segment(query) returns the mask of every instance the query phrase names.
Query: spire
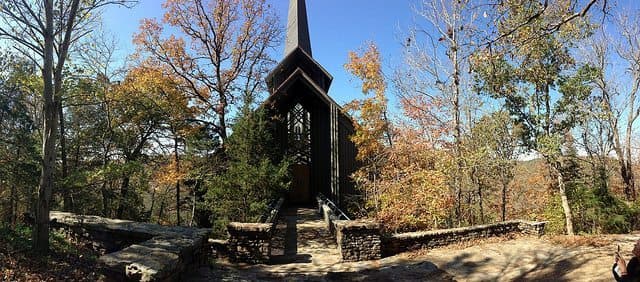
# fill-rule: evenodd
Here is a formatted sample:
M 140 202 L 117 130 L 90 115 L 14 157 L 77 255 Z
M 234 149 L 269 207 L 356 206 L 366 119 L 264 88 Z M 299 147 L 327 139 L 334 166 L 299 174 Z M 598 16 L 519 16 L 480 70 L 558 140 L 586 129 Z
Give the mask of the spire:
M 309 33 L 306 9 L 305 0 L 290 0 L 289 9 L 286 40 L 285 47 L 285 57 L 298 47 L 310 55 L 312 55 Z

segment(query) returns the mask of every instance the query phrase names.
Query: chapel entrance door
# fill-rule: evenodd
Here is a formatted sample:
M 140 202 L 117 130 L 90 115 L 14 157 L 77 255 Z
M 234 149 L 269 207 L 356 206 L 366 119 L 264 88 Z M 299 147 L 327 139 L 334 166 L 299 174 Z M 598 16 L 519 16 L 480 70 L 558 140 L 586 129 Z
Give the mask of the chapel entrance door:
M 311 189 L 310 185 L 312 160 L 311 155 L 311 114 L 300 103 L 296 103 L 287 114 L 288 144 L 288 154 L 292 159 L 291 171 L 292 173 L 292 181 L 288 197 L 291 204 L 306 204 L 310 202 L 311 198 Z

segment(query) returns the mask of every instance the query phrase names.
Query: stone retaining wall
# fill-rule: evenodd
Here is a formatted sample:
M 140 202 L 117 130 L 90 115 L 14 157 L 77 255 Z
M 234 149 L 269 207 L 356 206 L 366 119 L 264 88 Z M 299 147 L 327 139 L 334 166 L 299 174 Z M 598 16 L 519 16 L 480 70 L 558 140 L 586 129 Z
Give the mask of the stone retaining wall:
M 278 216 L 284 202 L 284 198 L 280 198 L 262 218 L 264 222 L 258 223 L 246 223 L 232 222 L 227 225 L 227 230 L 229 234 L 228 245 L 227 249 L 231 260 L 235 262 L 245 262 L 255 264 L 268 263 L 271 255 L 271 240 L 276 227 Z
M 353 220 L 349 221 L 345 220 L 338 220 L 334 222 L 335 226 L 338 249 L 340 251 L 343 261 L 354 261 L 375 260 L 380 259 L 382 255 L 381 248 L 382 240 L 381 242 L 380 227 L 379 223 L 373 221 Z
M 379 223 L 362 220 L 339 220 L 337 214 L 342 212 L 331 208 L 323 197 L 319 196 L 317 198 L 319 212 L 323 217 L 328 229 L 336 236 L 336 241 L 343 261 L 358 261 L 379 259 L 383 256 L 389 256 L 408 251 L 439 247 L 475 239 L 492 237 L 515 233 L 538 236 L 543 235 L 546 222 L 534 222 L 518 220 L 502 222 L 493 224 L 451 229 L 393 234 L 382 237 Z
M 229 234 L 228 247 L 230 259 L 235 262 L 244 262 L 256 264 L 267 263 L 269 260 L 271 253 L 271 242 L 273 230 L 271 223 L 243 223 L 233 222 L 227 225 L 227 229 Z
M 95 216 L 78 215 L 70 213 L 52 211 L 50 215 L 52 227 L 62 229 L 69 236 L 80 236 L 92 241 L 109 253 L 98 258 L 99 270 L 105 274 L 110 281 L 161 281 L 178 280 L 182 272 L 195 262 L 204 261 L 206 256 L 205 242 L 212 230 L 181 227 L 170 227 L 153 224 L 106 218 Z
M 328 203 L 320 194 L 317 198 L 319 212 L 322 215 L 327 227 L 335 237 L 343 261 L 354 261 L 375 260 L 380 259 L 382 255 L 381 248 L 382 243 L 379 223 L 367 220 L 340 220 L 338 214 L 343 213 L 330 207 Z
M 516 220 L 514 221 L 509 221 L 492 224 L 450 229 L 394 234 L 383 238 L 382 250 L 385 256 L 389 256 L 408 251 L 434 248 L 481 238 L 485 238 L 504 235 L 512 233 L 518 233 L 539 236 L 543 235 L 546 222 L 533 222 Z

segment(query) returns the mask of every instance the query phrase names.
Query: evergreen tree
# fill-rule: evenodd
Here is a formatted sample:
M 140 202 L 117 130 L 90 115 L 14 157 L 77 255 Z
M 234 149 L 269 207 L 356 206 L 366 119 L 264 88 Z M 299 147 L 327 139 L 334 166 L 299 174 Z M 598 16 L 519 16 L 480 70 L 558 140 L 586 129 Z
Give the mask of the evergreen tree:
M 236 120 L 232 135 L 228 138 L 225 145 L 226 163 L 226 169 L 218 175 L 213 177 L 208 184 L 207 199 L 208 205 L 212 212 L 212 220 L 214 231 L 223 234 L 226 226 L 229 221 L 250 222 L 257 222 L 259 218 L 267 209 L 269 203 L 279 197 L 289 186 L 290 180 L 288 159 L 278 160 L 276 150 L 273 146 L 273 139 L 264 110 L 260 108 L 256 110 L 252 110 L 253 98 L 245 98 L 244 103 Z

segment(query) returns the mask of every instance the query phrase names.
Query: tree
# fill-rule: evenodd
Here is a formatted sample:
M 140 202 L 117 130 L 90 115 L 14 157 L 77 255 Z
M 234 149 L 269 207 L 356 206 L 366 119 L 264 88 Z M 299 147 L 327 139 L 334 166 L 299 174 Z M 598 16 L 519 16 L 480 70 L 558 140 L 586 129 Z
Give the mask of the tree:
M 198 108 L 190 105 L 187 97 L 183 95 L 177 79 L 171 72 L 159 67 L 155 67 L 144 64 L 132 70 L 131 74 L 136 77 L 136 81 L 130 81 L 135 84 L 136 91 L 142 91 L 146 97 L 152 97 L 152 101 L 157 109 L 160 113 L 161 128 L 159 134 L 161 139 L 165 138 L 172 139 L 172 143 L 169 147 L 173 150 L 173 159 L 168 164 L 173 170 L 169 179 L 175 187 L 176 211 L 176 224 L 181 225 L 180 209 L 181 203 L 180 196 L 181 184 L 184 180 L 185 173 L 181 163 L 180 152 L 181 145 L 186 145 L 185 141 L 197 127 L 194 127 L 189 121 L 194 119 L 198 113 Z M 159 141 L 158 145 L 162 147 L 167 146 L 166 142 Z
M 451 202 L 446 187 L 448 178 L 445 173 L 448 162 L 447 156 L 436 150 L 431 142 L 422 136 L 422 131 L 407 125 L 392 125 L 387 116 L 386 82 L 381 67 L 381 58 L 376 45 L 370 43 L 362 53 L 351 52 L 345 68 L 362 82 L 362 91 L 366 98 L 354 100 L 345 107 L 358 121 L 354 122 L 355 134 L 351 137 L 358 151 L 357 158 L 363 165 L 351 176 L 364 194 L 368 216 L 381 220 L 389 231 L 412 230 L 442 226 Z
M 519 129 L 512 121 L 509 115 L 506 111 L 498 111 L 480 118 L 472 127 L 468 142 L 472 143 L 465 146 L 472 148 L 475 153 L 474 172 L 479 179 L 478 188 L 481 222 L 484 223 L 484 218 L 482 192 L 482 188 L 487 188 L 496 186 L 500 186 L 501 212 L 501 220 L 505 222 L 507 211 L 507 197 L 509 184 L 514 176 L 515 159 L 517 155 L 518 149 L 517 138 L 519 133 Z
M 364 189 L 365 200 L 377 208 L 380 200 L 381 192 L 376 185 L 380 170 L 386 161 L 388 149 L 393 143 L 390 123 L 387 116 L 386 83 L 382 71 L 380 54 L 375 44 L 370 43 L 360 55 L 354 52 L 349 52 L 349 62 L 343 67 L 362 81 L 362 91 L 365 96 L 373 93 L 373 97 L 352 101 L 344 108 L 359 120 L 354 123 L 355 132 L 351 139 L 358 149 L 357 159 L 363 163 L 357 173 L 362 177 L 372 179 L 370 189 Z
M 598 91 L 600 103 L 598 108 L 602 111 L 602 119 L 606 121 L 611 131 L 614 150 L 620 167 L 620 174 L 624 183 L 624 192 L 627 200 L 636 200 L 635 177 L 633 167 L 632 144 L 633 129 L 640 114 L 640 103 L 638 93 L 640 89 L 640 31 L 638 24 L 640 18 L 637 14 L 633 16 L 621 15 L 613 26 L 616 33 L 608 35 L 603 27 L 592 40 L 588 41 L 584 62 L 594 73 L 589 80 Z M 612 73 L 616 71 L 610 66 L 612 61 L 621 62 L 627 71 L 623 73 Z M 620 79 L 626 79 L 629 83 L 617 84 Z M 616 45 L 609 43 L 620 37 L 620 41 Z M 622 85 L 629 85 L 624 89 Z
M 36 211 L 36 221 L 33 234 L 33 247 L 35 251 L 47 252 L 49 244 L 48 238 L 49 230 L 49 206 L 54 183 L 56 132 L 58 128 L 58 114 L 63 78 L 63 70 L 71 45 L 88 32 L 82 29 L 94 18 L 94 12 L 98 9 L 109 4 L 125 4 L 132 1 L 126 0 L 97 0 L 91 1 L 69 0 L 46 0 L 42 3 L 27 1 L 9 0 L 0 4 L 0 38 L 12 40 L 15 49 L 41 66 L 43 81 L 43 111 L 44 115 L 43 130 L 43 165 L 38 194 L 38 203 Z
M 5 215 L 0 217 L 11 224 L 17 224 L 18 215 L 30 209 L 32 201 L 32 188 L 37 185 L 38 165 L 39 155 L 37 149 L 36 126 L 28 110 L 28 99 L 32 94 L 27 82 L 32 81 L 37 81 L 34 68 L 26 61 L 7 53 L 1 52 L 0 57 L 0 84 L 0 135 L 0 185 L 0 196 L 3 204 L 0 208 L 0 214 Z
M 509 31 L 509 36 L 502 38 L 494 48 L 478 54 L 473 58 L 476 65 L 474 69 L 481 83 L 479 89 L 495 98 L 504 99 L 506 108 L 522 128 L 522 145 L 541 154 L 556 180 L 564 212 L 567 234 L 574 235 L 572 215 L 566 189 L 567 176 L 563 174 L 563 168 L 565 137 L 583 115 L 578 106 L 591 92 L 581 85 L 579 75 L 573 78 L 567 72 L 573 68 L 574 61 L 569 52 L 568 48 L 573 40 L 583 38 L 589 28 L 588 24 L 583 20 L 561 25 L 556 33 L 540 33 L 550 25 L 561 21 L 574 12 L 570 9 L 562 9 L 568 3 L 557 3 L 548 10 L 546 4 L 528 0 L 504 1 L 501 12 L 508 16 L 496 24 L 498 30 L 502 32 Z M 555 99 L 552 90 L 558 91 L 560 97 Z M 515 28 L 520 26 L 526 21 L 526 28 Z
M 229 108 L 244 92 L 259 93 L 261 82 L 273 63 L 268 53 L 269 48 L 276 46 L 280 38 L 280 29 L 276 18 L 265 0 L 167 0 L 163 5 L 165 12 L 162 24 L 154 19 L 146 19 L 142 21 L 139 33 L 135 35 L 134 41 L 137 46 L 139 55 L 151 61 L 153 65 L 161 65 L 172 71 L 174 75 L 180 79 L 182 91 L 202 109 L 202 115 L 198 121 L 212 127 L 223 141 L 227 139 L 227 123 Z M 180 35 L 171 35 L 167 38 L 162 37 L 168 25 Z
M 227 157 L 225 170 L 221 173 L 212 177 L 209 181 L 206 195 L 208 206 L 212 211 L 212 219 L 215 231 L 224 233 L 227 223 L 231 221 L 250 222 L 257 222 L 260 216 L 266 212 L 270 201 L 276 200 L 284 194 L 290 183 L 289 164 L 288 159 L 277 156 L 269 123 L 263 108 L 253 109 L 253 96 L 247 93 L 238 117 L 233 128 L 233 133 L 227 141 L 225 153 Z
M 166 125 L 172 123 L 172 118 L 178 118 L 171 114 L 174 110 L 185 116 L 189 116 L 190 111 L 187 102 L 169 76 L 165 76 L 161 69 L 141 65 L 129 70 L 123 82 L 112 91 L 108 93 L 112 109 L 114 146 L 116 147 L 121 158 L 120 169 L 121 174 L 120 191 L 120 197 L 116 213 L 116 218 L 136 218 L 140 215 L 131 201 L 139 201 L 138 195 L 131 193 L 131 175 L 140 168 L 141 163 L 149 151 L 154 138 L 161 137 Z M 157 145 L 163 146 L 160 140 Z
M 475 6 L 471 1 L 424 0 L 416 12 L 423 22 L 411 30 L 405 44 L 405 65 L 397 71 L 395 81 L 399 94 L 401 104 L 410 117 L 424 126 L 426 134 L 438 136 L 442 143 L 446 143 L 457 161 L 450 185 L 456 195 L 456 203 L 454 213 L 459 224 L 462 220 L 463 212 L 462 200 L 465 183 L 465 164 L 462 145 L 466 128 L 470 127 L 474 111 L 478 104 L 475 97 L 468 91 L 470 81 L 467 58 L 473 53 L 476 47 L 475 41 L 477 18 Z

